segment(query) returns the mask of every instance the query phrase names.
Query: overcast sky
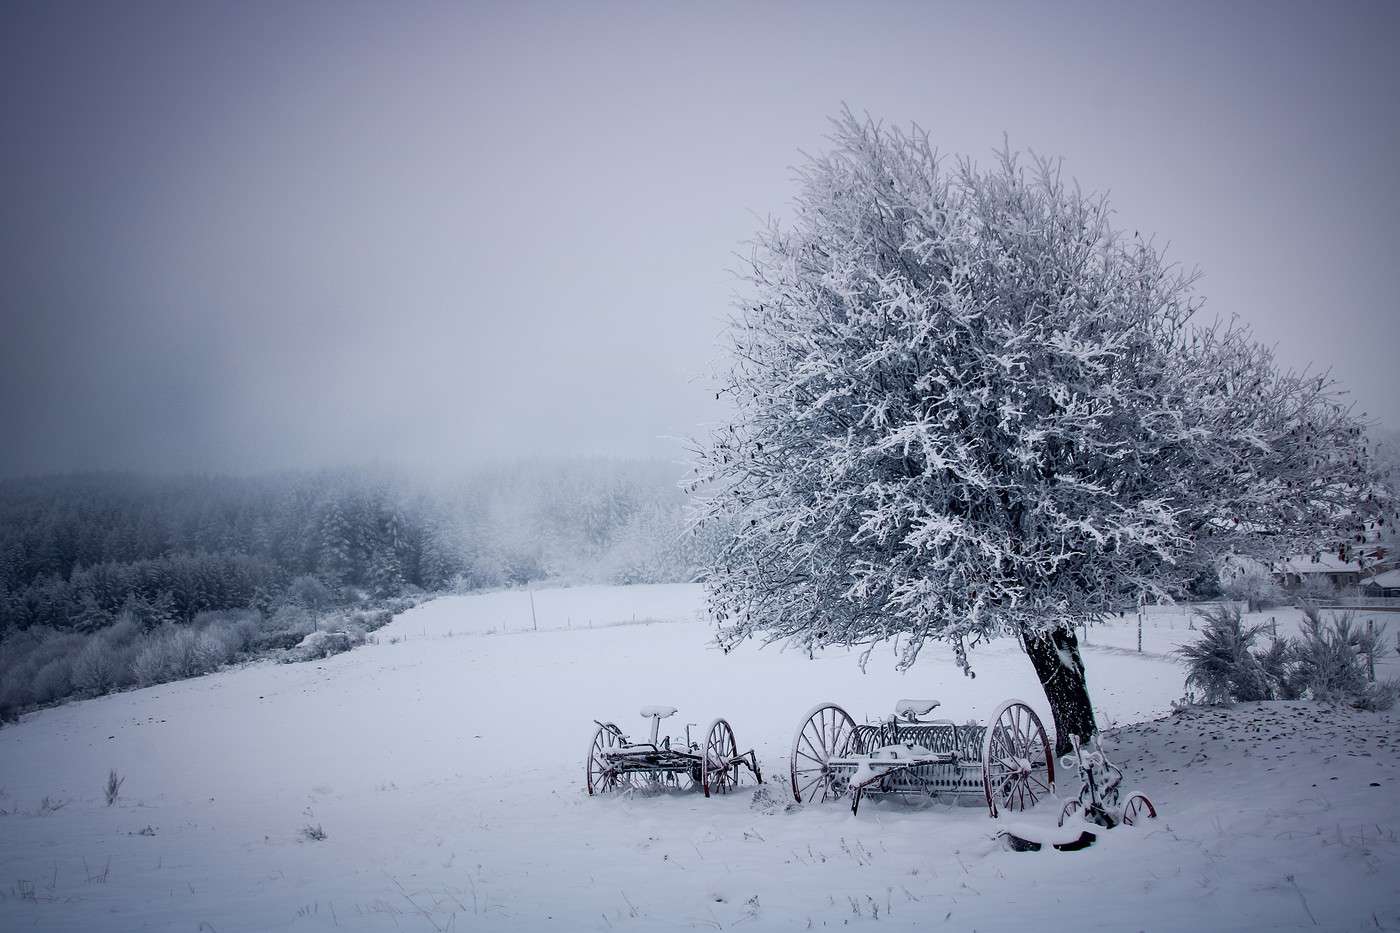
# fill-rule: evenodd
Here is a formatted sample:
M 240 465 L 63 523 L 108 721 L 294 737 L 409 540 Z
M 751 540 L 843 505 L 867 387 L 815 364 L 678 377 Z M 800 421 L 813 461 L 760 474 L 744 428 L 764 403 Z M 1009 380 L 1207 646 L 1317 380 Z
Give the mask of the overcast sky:
M 1060 157 L 1085 187 L 1110 190 L 1122 226 L 1155 232 L 1180 262 L 1201 267 L 1209 312 L 1241 315 L 1288 365 L 1334 368 L 1360 407 L 1392 427 L 1400 425 L 1400 53 L 1400 5 L 1177 4 L 1025 5 L 519 4 L 182 3 L 6 3 L 0 13 L 0 314 L 0 475 L 92 468 L 235 471 L 379 460 L 438 463 L 539 454 L 680 455 L 674 440 L 716 416 L 711 383 L 738 250 L 762 213 L 784 213 L 801 150 L 818 150 L 841 102 L 896 123 L 919 122 L 944 151 L 986 158 L 1002 139 Z

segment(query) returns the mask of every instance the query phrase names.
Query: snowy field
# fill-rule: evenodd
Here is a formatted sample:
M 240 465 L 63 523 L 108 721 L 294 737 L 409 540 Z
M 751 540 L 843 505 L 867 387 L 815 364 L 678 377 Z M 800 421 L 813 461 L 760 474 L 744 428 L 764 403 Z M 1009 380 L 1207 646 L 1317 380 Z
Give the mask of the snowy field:
M 1400 767 L 1396 716 L 1333 711 L 1304 702 L 1168 715 L 1183 681 L 1169 648 L 1193 636 L 1184 613 L 1153 611 L 1138 655 L 1134 620 L 1090 630 L 1085 654 L 1090 684 L 1130 786 L 1150 791 L 1163 815 L 1153 826 L 1103 833 L 1097 846 L 1079 853 L 1005 851 L 985 810 L 866 802 L 855 817 L 842 804 L 787 809 L 787 752 L 802 714 L 820 700 L 838 701 L 858 718 L 886 715 L 900 696 L 938 696 L 952 719 L 983 718 L 1006 697 L 1025 698 L 1050 722 L 1029 664 L 1008 641 L 973 652 L 977 679 L 966 679 L 937 647 L 907 674 L 892 673 L 892 656 L 877 651 L 864 675 L 850 653 L 831 653 L 813 662 L 796 652 L 747 646 L 726 657 L 710 647 L 695 586 L 537 590 L 501 593 L 440 599 L 398 617 L 375 645 L 311 665 L 263 664 L 35 713 L 0 736 L 0 930 L 703 930 L 876 929 L 1025 930 L 1400 929 Z M 645 704 L 675 704 L 674 732 L 723 714 L 733 722 L 741 748 L 755 747 L 777 805 L 757 803 L 752 792 L 707 800 L 695 794 L 590 799 L 583 790 L 583 758 L 596 716 L 641 735 Z M 120 800 L 108 808 L 101 791 L 110 768 L 126 776 Z M 1297 613 L 1273 611 L 1286 631 Z M 325 830 L 320 842 L 302 834 L 308 825 Z

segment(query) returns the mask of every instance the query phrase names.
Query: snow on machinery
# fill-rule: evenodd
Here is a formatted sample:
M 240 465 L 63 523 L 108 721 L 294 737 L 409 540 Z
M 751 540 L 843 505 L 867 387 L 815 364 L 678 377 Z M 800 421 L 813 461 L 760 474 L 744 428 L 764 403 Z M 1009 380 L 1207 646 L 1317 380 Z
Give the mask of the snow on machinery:
M 1078 797 L 1065 803 L 1059 817 L 1060 827 L 1077 812 L 1085 821 L 1107 828 L 1122 825 L 1132 826 L 1157 817 L 1157 811 L 1152 801 L 1143 792 L 1135 791 L 1124 796 L 1121 806 L 1119 789 L 1123 779 L 1123 771 L 1107 759 L 1099 747 L 1084 749 L 1078 736 L 1070 736 L 1075 754 L 1063 756 L 1062 763 L 1065 768 L 1077 768 L 1081 779 L 1081 789 Z
M 1078 736 L 1071 735 L 1074 754 L 1064 756 L 1060 762 L 1065 769 L 1077 769 L 1081 782 L 1079 796 L 1064 803 L 1058 818 L 1058 832 L 1034 825 L 1009 826 L 996 834 L 1009 849 L 1016 851 L 1039 851 L 1047 844 L 1061 851 L 1077 851 L 1095 843 L 1097 834 L 1081 824 L 1088 823 L 1096 827 L 1135 826 L 1157 817 L 1155 805 L 1145 794 L 1135 791 L 1126 795 L 1121 805 L 1119 788 L 1123 778 L 1122 770 L 1110 762 L 1096 744 L 1085 748 Z M 1082 822 L 1071 820 L 1077 814 L 1082 817 Z M 1067 821 L 1072 825 L 1065 832 Z
M 1055 764 L 1047 734 L 1037 714 L 1024 702 L 1013 700 L 1002 703 L 986 726 L 923 718 L 939 705 L 939 701 L 905 699 L 897 702 L 894 715 L 881 723 L 858 725 L 844 709 L 833 703 L 820 704 L 807 714 L 794 739 L 791 757 L 792 791 L 798 802 L 815 802 L 849 796 L 853 813 L 867 795 L 889 795 L 958 802 L 981 797 L 994 818 L 1004 811 L 1026 810 L 1053 793 Z
M 660 721 L 675 714 L 677 708 L 669 706 L 648 706 L 640 710 L 641 717 L 651 720 L 650 741 L 634 742 L 613 723 L 596 721 L 597 728 L 591 740 L 586 765 L 586 787 L 590 795 L 632 789 L 702 789 L 706 797 L 736 789 L 748 776 L 761 785 L 762 776 L 754 751 L 738 752 L 733 730 L 725 718 L 716 718 L 705 731 L 703 741 L 692 741 L 688 724 L 683 742 L 669 736 L 659 737 Z

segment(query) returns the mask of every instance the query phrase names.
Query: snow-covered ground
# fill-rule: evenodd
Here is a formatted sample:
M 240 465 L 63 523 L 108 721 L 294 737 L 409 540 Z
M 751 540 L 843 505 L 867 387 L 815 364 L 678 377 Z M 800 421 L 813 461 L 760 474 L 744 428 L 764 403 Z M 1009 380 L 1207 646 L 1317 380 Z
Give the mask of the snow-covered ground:
M 1302 702 L 1168 715 L 1183 678 L 1168 650 L 1193 636 L 1184 613 L 1153 612 L 1138 655 L 1134 620 L 1090 630 L 1086 654 L 1091 686 L 1131 785 L 1151 792 L 1163 815 L 1153 826 L 1107 832 L 1086 852 L 1009 853 L 991 837 L 997 826 L 980 808 L 920 808 L 869 800 L 855 817 L 842 804 L 787 809 L 786 756 L 801 715 L 818 700 L 837 700 L 859 718 L 887 714 L 900 696 L 937 696 L 954 719 L 983 718 L 1007 696 L 1046 710 L 1028 663 L 1009 642 L 975 651 L 976 680 L 963 677 L 943 651 L 931 650 L 910 673 L 892 673 L 892 656 L 877 652 L 863 675 L 851 653 L 829 653 L 814 662 L 795 652 L 747 646 L 726 656 L 711 647 L 695 586 L 536 590 L 500 593 L 439 599 L 399 617 L 373 645 L 316 664 L 264 664 L 35 713 L 0 733 L 0 930 L 628 930 L 868 928 L 1013 930 L 1400 929 L 1400 767 L 1395 716 L 1333 711 Z M 755 747 L 777 805 L 755 806 L 752 793 L 707 800 L 693 794 L 590 799 L 583 790 L 583 755 L 597 717 L 643 733 L 637 710 L 646 704 L 675 704 L 674 732 L 723 714 L 733 722 L 741 748 Z M 106 807 L 101 790 L 112 767 L 126 777 L 118 803 Z M 303 835 L 306 826 L 324 829 L 321 842 Z

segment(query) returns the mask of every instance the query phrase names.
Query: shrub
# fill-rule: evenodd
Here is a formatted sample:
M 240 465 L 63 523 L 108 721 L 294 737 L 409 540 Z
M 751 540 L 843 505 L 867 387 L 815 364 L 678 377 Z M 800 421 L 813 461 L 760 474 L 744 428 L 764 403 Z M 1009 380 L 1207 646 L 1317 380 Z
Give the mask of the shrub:
M 18 723 L 20 719 L 20 710 L 29 705 L 29 691 L 14 685 L 8 685 L 0 689 L 0 723 Z
M 1295 647 L 1292 682 L 1299 693 L 1308 692 L 1314 699 L 1331 702 L 1342 702 L 1364 693 L 1368 688 L 1359 650 L 1359 634 L 1350 613 L 1334 614 L 1330 626 L 1324 624 L 1316 607 L 1307 605 L 1302 630 Z
M 1239 610 L 1223 606 L 1198 614 L 1206 621 L 1198 642 L 1177 649 L 1188 665 L 1187 685 L 1202 691 L 1206 703 L 1311 697 L 1324 702 L 1343 702 L 1363 710 L 1389 710 L 1400 698 L 1400 681 L 1369 684 L 1364 660 L 1372 651 L 1377 658 L 1386 652 L 1384 625 L 1368 631 L 1357 624 L 1352 613 L 1333 614 L 1330 624 L 1324 623 L 1317 607 L 1307 604 L 1301 633 L 1297 639 L 1277 638 L 1263 652 L 1252 649 L 1264 626 L 1243 626 Z
M 1240 610 L 1224 605 L 1197 612 L 1204 624 L 1201 637 L 1197 642 L 1179 647 L 1176 652 L 1185 659 L 1188 671 L 1186 685 L 1201 690 L 1207 703 L 1226 703 L 1233 700 L 1246 701 L 1269 699 L 1269 678 L 1260 662 L 1251 651 L 1254 642 L 1263 630 L 1263 626 L 1243 626 Z
M 72 675 L 73 685 L 78 691 L 88 695 L 97 696 L 111 692 L 118 684 L 120 675 L 117 659 L 104 639 L 99 636 L 92 636 L 73 662 Z
M 32 690 L 34 702 L 40 704 L 52 703 L 65 698 L 73 692 L 71 659 L 63 657 L 51 660 L 39 669 L 32 682 Z
M 222 642 L 227 660 L 232 660 L 250 650 L 261 630 L 263 616 L 255 609 L 237 609 L 198 613 L 192 621 L 195 629 L 216 638 Z
M 315 621 L 309 612 L 299 607 L 291 606 L 281 606 L 272 614 L 262 619 L 257 632 L 253 637 L 249 648 L 258 652 L 292 648 L 299 644 L 304 637 L 315 629 Z
M 281 606 L 261 623 L 261 630 L 265 633 L 290 632 L 295 631 L 303 635 L 308 634 L 316 629 L 316 621 L 310 612 L 300 607 L 294 606 Z
M 147 686 L 164 682 L 168 677 L 169 666 L 167 656 L 166 647 L 160 638 L 157 636 L 141 647 L 133 661 L 132 670 L 134 678 L 140 685 Z
M 359 610 L 349 613 L 349 624 L 359 627 L 366 632 L 371 632 L 383 627 L 393 620 L 393 612 L 388 609 L 378 609 L 374 610 Z
M 333 632 L 317 631 L 306 636 L 295 648 L 296 660 L 306 661 L 321 659 L 349 650 L 353 645 L 350 636 L 343 632 Z
M 416 606 L 418 601 L 412 597 L 401 596 L 384 600 L 383 604 L 385 608 L 381 611 L 389 613 L 390 617 L 403 612 Z
M 1226 580 L 1221 587 L 1222 593 L 1231 599 L 1246 602 L 1248 612 L 1256 612 L 1280 605 L 1283 601 L 1283 592 L 1268 574 L 1257 571 L 1247 570 L 1235 575 Z
M 283 632 L 271 632 L 259 634 L 255 639 L 252 646 L 253 650 L 260 653 L 269 651 L 290 649 L 296 647 L 306 635 L 295 631 L 285 631 Z
M 120 776 L 115 769 L 111 769 L 104 790 L 104 794 L 106 801 L 108 807 L 113 806 L 119 797 L 121 788 L 125 780 L 125 776 Z
M 223 643 L 206 633 L 197 633 L 189 629 L 167 625 L 151 634 L 137 655 L 133 668 L 137 680 L 144 685 L 156 684 L 195 676 L 215 670 L 228 659 Z
M 1272 639 L 1269 646 L 1264 652 L 1253 652 L 1264 672 L 1272 698 L 1288 700 L 1300 699 L 1303 691 L 1294 683 L 1291 673 L 1296 648 L 1292 640 L 1286 637 Z
M 1391 679 L 1367 684 L 1364 691 L 1352 698 L 1352 704 L 1355 708 L 1368 711 L 1382 712 L 1392 709 L 1400 698 L 1400 680 Z
M 1306 603 L 1328 602 L 1337 599 L 1339 595 L 1339 589 L 1324 577 L 1314 575 L 1303 578 L 1295 592 L 1296 596 Z

